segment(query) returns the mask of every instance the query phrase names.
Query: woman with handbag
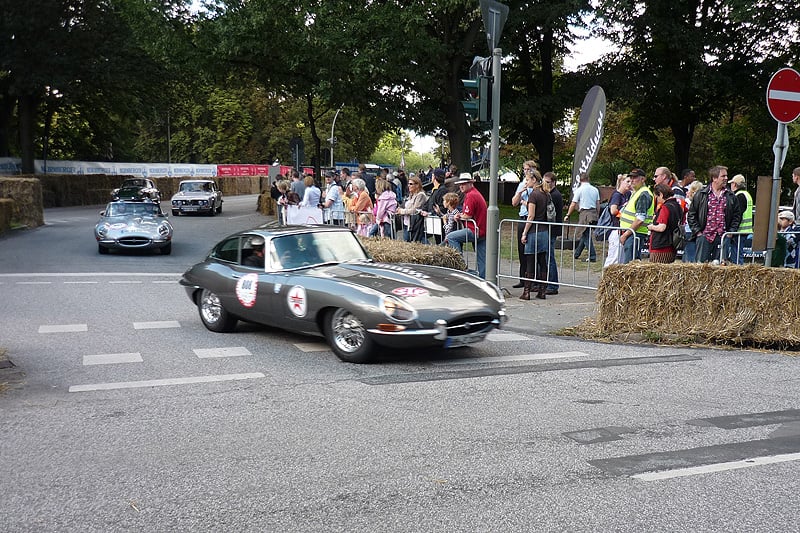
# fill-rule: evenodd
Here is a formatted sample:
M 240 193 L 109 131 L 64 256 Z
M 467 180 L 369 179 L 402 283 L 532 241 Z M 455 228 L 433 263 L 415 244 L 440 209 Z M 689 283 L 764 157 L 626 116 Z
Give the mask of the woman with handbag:
M 683 228 L 681 224 L 683 216 L 683 209 L 674 196 L 672 188 L 664 183 L 660 183 L 653 188 L 657 202 L 660 206 L 654 217 L 653 222 L 646 227 L 650 232 L 650 263 L 673 263 L 677 253 L 673 243 L 673 233 L 677 230 L 683 233 Z

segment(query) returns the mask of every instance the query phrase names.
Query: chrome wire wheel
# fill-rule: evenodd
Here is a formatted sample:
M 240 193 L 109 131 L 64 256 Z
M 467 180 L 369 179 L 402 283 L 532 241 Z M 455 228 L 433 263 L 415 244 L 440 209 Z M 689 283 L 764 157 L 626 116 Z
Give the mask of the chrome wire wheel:
M 209 290 L 204 289 L 199 297 L 198 306 L 200 316 L 203 323 L 207 329 L 217 332 L 228 332 L 233 331 L 236 325 L 237 319 L 229 314 L 225 309 L 217 295 Z
M 204 291 L 201 300 L 200 311 L 205 322 L 212 324 L 219 322 L 223 309 L 219 299 L 217 295 L 208 291 Z
M 356 352 L 364 346 L 367 339 L 367 333 L 364 324 L 354 315 L 347 310 L 339 308 L 334 312 L 331 321 L 331 325 L 332 341 L 339 350 L 346 353 L 351 354 Z

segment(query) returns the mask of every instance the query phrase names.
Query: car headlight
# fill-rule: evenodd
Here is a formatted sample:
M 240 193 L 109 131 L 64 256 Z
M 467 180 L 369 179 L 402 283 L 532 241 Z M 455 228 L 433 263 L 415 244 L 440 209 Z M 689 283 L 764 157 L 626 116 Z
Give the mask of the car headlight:
M 97 228 L 97 233 L 99 237 L 104 238 L 107 234 L 108 230 L 108 226 L 104 223 L 103 225 Z
M 499 302 L 504 304 L 505 299 L 500 289 L 494 283 L 487 281 L 483 281 L 481 284 L 484 291 Z
M 401 322 L 407 322 L 413 320 L 417 317 L 417 311 L 406 302 L 391 296 L 384 296 L 381 301 L 380 307 L 382 312 L 388 317 Z

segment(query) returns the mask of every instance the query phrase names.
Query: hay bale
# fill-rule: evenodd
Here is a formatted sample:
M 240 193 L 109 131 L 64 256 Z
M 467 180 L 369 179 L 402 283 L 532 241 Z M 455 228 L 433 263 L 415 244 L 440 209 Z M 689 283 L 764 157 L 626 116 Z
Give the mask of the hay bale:
M 383 238 L 371 238 L 359 237 L 367 250 L 377 262 L 392 263 L 411 263 L 446 267 L 462 271 L 466 270 L 466 264 L 458 251 L 448 246 L 422 244 L 417 242 L 407 242 Z
M 658 264 L 635 261 L 625 265 L 612 265 L 604 271 L 597 293 L 598 315 L 595 325 L 598 334 L 639 333 L 656 332 L 660 334 L 689 338 L 706 342 L 800 349 L 800 334 L 793 325 L 800 319 L 800 270 L 768 267 L 758 265 L 736 266 L 716 266 L 708 264 Z
M 12 200 L 11 209 L 11 226 L 37 227 L 44 224 L 42 201 L 42 184 L 38 179 L 30 177 L 9 177 L 0 179 L 0 198 L 6 198 Z

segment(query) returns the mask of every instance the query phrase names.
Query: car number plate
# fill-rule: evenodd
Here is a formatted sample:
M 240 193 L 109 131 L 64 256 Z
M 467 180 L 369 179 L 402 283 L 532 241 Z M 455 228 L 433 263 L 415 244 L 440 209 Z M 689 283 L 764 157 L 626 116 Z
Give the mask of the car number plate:
M 476 343 L 484 340 L 488 334 L 488 332 L 480 332 L 461 336 L 447 338 L 444 344 L 445 348 L 454 348 Z
M 195 206 L 186 206 L 181 208 L 184 210 L 187 211 L 193 211 L 199 209 Z

